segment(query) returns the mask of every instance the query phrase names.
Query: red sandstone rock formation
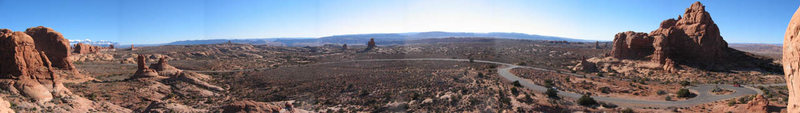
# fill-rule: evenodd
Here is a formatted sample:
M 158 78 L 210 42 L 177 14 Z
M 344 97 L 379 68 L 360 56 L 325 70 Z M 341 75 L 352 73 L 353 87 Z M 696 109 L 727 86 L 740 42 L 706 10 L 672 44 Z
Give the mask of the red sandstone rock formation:
M 142 78 L 153 77 L 157 77 L 159 76 L 156 70 L 151 69 L 146 66 L 146 60 L 144 56 L 143 55 L 139 55 L 137 58 L 138 69 L 135 74 L 134 74 L 132 78 Z
M 652 42 L 653 44 L 653 38 L 649 37 L 646 33 L 639 33 L 631 31 L 626 31 L 628 32 L 617 33 L 613 42 L 613 47 L 611 53 L 612 57 L 623 59 L 635 59 L 642 58 L 645 56 L 652 54 L 653 47 Z
M 70 50 L 69 40 L 65 39 L 62 34 L 48 27 L 39 26 L 37 27 L 28 28 L 25 32 L 28 35 L 33 38 L 37 51 L 44 51 L 48 56 L 54 67 L 71 70 L 71 69 L 75 69 L 71 62 L 68 58 L 70 54 Z
M 237 101 L 222 107 L 224 113 L 269 113 L 278 112 L 283 108 L 281 108 L 277 106 L 268 104 L 263 102 L 247 101 Z
M 787 85 L 789 92 L 789 97 L 788 101 L 787 110 L 790 113 L 795 113 L 800 112 L 800 78 L 797 76 L 800 76 L 800 7 L 795 13 L 792 18 L 789 24 L 785 33 L 785 37 L 783 45 L 783 56 L 782 60 L 783 68 Z
M 77 53 L 82 54 L 93 53 L 97 53 L 99 51 L 100 47 L 94 46 L 87 44 L 81 43 L 77 43 L 79 44 L 75 44 L 75 48 L 74 52 Z
M 573 67 L 573 70 L 577 71 L 590 72 L 597 72 L 598 70 L 598 69 L 595 63 L 590 62 L 585 59 L 587 58 L 583 58 L 580 62 Z
M 50 66 L 51 63 L 45 53 L 47 52 L 38 52 L 34 43 L 34 39 L 22 32 L 13 32 L 7 29 L 0 29 L 0 63 L 0 74 L 0 87 L 4 87 L 4 89 L 30 97 L 39 102 L 47 101 L 51 100 L 53 96 L 52 92 L 58 93 L 64 91 L 62 85 L 57 81 L 58 75 L 54 74 Z
M 168 64 L 167 65 L 167 61 L 166 57 L 160 57 L 158 63 L 150 65 L 150 68 L 155 70 L 160 73 L 158 74 L 160 75 L 168 75 L 166 76 L 172 75 L 176 75 L 176 74 L 181 72 L 182 71 L 178 69 Z
M 747 103 L 746 109 L 748 110 L 748 113 L 767 113 L 769 102 L 763 95 L 757 95 L 751 101 Z
M 371 38 L 369 42 L 368 41 L 366 50 L 370 50 L 376 47 L 376 42 L 375 44 L 374 38 Z
M 709 13 L 705 11 L 705 7 L 700 2 L 696 2 L 687 8 L 683 16 L 677 19 L 669 19 L 665 20 L 661 23 L 659 28 L 649 33 L 638 33 L 630 31 L 619 33 L 615 36 L 611 53 L 612 57 L 623 59 L 648 59 L 663 65 L 663 69 L 669 72 L 673 72 L 679 69 L 678 65 L 681 64 L 702 69 L 715 70 L 746 69 L 750 69 L 757 68 L 768 71 L 779 72 L 776 65 L 767 60 L 761 59 L 740 51 L 729 48 L 727 43 L 720 34 L 719 29 L 712 19 Z

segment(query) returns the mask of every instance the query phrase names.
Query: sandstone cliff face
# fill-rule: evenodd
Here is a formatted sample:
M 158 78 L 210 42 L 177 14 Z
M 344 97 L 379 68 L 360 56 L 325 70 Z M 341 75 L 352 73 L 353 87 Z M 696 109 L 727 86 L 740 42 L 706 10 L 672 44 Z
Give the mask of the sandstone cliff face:
M 65 39 L 62 34 L 48 27 L 39 26 L 37 27 L 28 28 L 25 32 L 28 35 L 33 38 L 35 46 L 38 51 L 44 51 L 48 56 L 53 65 L 51 66 L 63 69 L 70 69 L 68 70 L 75 69 L 71 62 L 68 58 L 70 54 L 70 49 L 69 40 Z
M 789 92 L 789 96 L 787 108 L 789 113 L 793 113 L 800 112 L 800 76 L 800 57 L 800 7 L 795 13 L 792 18 L 789 24 L 785 33 L 783 48 L 783 55 L 782 62 L 786 81 Z
M 663 65 L 662 66 L 663 70 L 670 72 L 678 71 L 680 69 L 679 65 L 684 65 L 701 69 L 714 70 L 747 69 L 745 70 L 764 70 L 776 72 L 781 72 L 776 69 L 777 65 L 770 63 L 770 61 L 754 57 L 743 52 L 729 48 L 727 43 L 720 34 L 719 29 L 712 19 L 709 13 L 705 11 L 705 7 L 700 2 L 696 2 L 686 9 L 685 13 L 677 19 L 668 19 L 661 22 L 659 28 L 649 33 L 638 33 L 630 31 L 626 32 L 618 33 L 615 37 L 611 54 L 613 58 L 624 59 L 649 60 Z
M 43 51 L 41 52 L 37 51 L 34 42 L 33 38 L 22 32 L 13 32 L 7 29 L 0 29 L 0 63 L 0 73 L 4 73 L 0 77 L 0 87 L 3 87 L 11 92 L 21 94 L 32 98 L 38 102 L 45 102 L 51 100 L 53 96 L 50 92 L 63 93 L 66 91 L 58 80 L 58 76 L 53 71 L 50 66 L 51 63 Z

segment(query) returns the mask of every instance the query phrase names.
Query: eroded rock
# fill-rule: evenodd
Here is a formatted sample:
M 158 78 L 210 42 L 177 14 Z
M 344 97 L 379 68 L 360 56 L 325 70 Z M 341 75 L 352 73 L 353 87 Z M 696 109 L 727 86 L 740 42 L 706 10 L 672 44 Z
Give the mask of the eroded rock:
M 75 68 L 74 67 L 71 61 L 67 59 L 70 55 L 70 49 L 69 40 L 65 39 L 62 34 L 48 27 L 39 26 L 35 27 L 29 28 L 24 32 L 32 38 L 37 50 L 39 51 L 43 51 L 47 54 L 49 59 L 53 63 L 52 66 L 62 69 L 66 69 L 70 70 Z
M 789 93 L 789 97 L 788 101 L 787 110 L 789 113 L 793 113 L 800 112 L 800 78 L 797 76 L 800 76 L 800 13 L 800 7 L 795 13 L 789 23 L 785 34 L 783 46 L 783 56 L 782 60 L 783 68 L 788 89 Z

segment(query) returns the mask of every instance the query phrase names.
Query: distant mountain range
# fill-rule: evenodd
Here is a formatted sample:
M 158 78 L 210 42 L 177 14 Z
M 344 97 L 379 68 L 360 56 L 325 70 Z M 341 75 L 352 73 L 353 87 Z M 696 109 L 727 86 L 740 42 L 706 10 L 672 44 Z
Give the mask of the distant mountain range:
M 81 40 L 80 39 L 76 40 L 69 39 L 70 45 L 74 45 L 78 43 L 91 44 L 89 45 L 101 46 L 103 47 L 111 45 L 117 45 L 120 43 L 116 42 L 103 40 L 96 41 L 93 41 L 89 39 L 85 39 Z
M 396 44 L 399 42 L 423 39 L 436 38 L 465 37 L 487 37 L 494 38 L 517 39 L 540 40 L 565 41 L 582 42 L 587 42 L 592 40 L 586 40 L 549 36 L 536 35 L 519 33 L 506 33 L 502 32 L 482 33 L 456 32 L 413 32 L 409 33 L 385 33 L 363 34 L 338 35 L 316 38 L 271 38 L 249 39 L 220 39 L 198 40 L 192 40 L 178 41 L 165 44 L 168 45 L 183 45 L 206 44 L 226 43 L 229 41 L 233 43 L 258 44 L 276 45 L 283 46 L 317 46 L 327 44 L 339 44 L 360 45 L 364 45 L 371 38 L 375 38 L 377 44 Z

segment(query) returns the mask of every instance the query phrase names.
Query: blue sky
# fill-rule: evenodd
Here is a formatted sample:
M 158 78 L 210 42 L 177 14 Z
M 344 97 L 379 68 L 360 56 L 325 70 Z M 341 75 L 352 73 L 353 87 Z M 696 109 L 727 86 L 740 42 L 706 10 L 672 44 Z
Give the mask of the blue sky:
M 151 44 L 183 40 L 199 39 L 297 37 L 318 37 L 343 34 L 416 32 L 433 31 L 468 32 L 514 32 L 594 40 L 612 40 L 615 33 L 626 31 L 649 32 L 657 28 L 661 21 L 681 15 L 695 0 L 205 0 L 76 0 L 72 1 L 54 0 L 0 0 L 0 10 L 5 14 L 0 20 L 0 27 L 20 31 L 29 27 L 44 26 L 53 28 L 65 35 L 69 39 L 110 40 L 122 43 Z M 729 43 L 782 43 L 784 33 L 789 20 L 800 4 L 798 0 L 749 0 L 721 1 L 701 0 L 720 28 L 723 36 Z

